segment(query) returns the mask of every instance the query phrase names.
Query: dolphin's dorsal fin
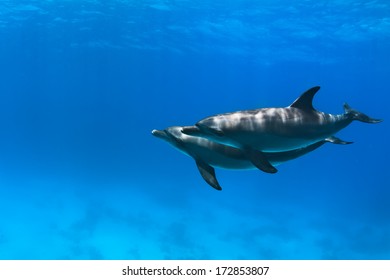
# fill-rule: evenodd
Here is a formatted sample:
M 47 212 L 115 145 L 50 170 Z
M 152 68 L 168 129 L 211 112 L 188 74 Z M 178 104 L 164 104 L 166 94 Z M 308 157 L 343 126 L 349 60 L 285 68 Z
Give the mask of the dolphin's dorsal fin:
M 320 88 L 319 86 L 314 86 L 316 87 L 311 88 L 305 92 L 293 102 L 290 106 L 291 107 L 297 108 L 306 111 L 315 111 L 315 110 L 312 104 L 313 98 L 314 96 Z

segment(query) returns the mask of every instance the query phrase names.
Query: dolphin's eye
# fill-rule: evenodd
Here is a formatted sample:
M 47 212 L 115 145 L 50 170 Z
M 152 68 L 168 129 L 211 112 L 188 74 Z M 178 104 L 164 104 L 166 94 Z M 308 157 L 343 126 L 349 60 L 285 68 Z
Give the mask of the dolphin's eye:
M 220 137 L 223 137 L 224 135 L 224 133 L 220 130 L 215 130 L 216 135 Z

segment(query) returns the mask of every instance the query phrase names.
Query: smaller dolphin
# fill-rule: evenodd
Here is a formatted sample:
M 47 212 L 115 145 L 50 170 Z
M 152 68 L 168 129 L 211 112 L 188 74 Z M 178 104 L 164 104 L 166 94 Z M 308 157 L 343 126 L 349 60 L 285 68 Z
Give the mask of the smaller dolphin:
M 193 158 L 196 163 L 200 173 L 203 178 L 209 185 L 218 190 L 222 189 L 217 180 L 215 173 L 214 167 L 229 169 L 253 169 L 257 168 L 253 164 L 247 157 L 247 153 L 237 148 L 212 141 L 206 138 L 193 136 L 183 133 L 183 129 L 193 129 L 194 127 L 171 126 L 163 130 L 152 130 L 153 135 L 166 141 L 185 154 Z M 343 141 L 335 137 L 331 137 L 315 143 L 306 147 L 283 152 L 265 152 L 264 155 L 273 165 L 277 165 L 304 155 L 318 148 L 327 142 L 338 144 L 350 144 L 350 142 Z
M 205 118 L 196 123 L 195 127 L 184 128 L 183 132 L 190 135 L 202 137 L 218 142 L 222 144 L 229 145 L 239 148 L 247 154 L 247 157 L 256 167 L 265 172 L 272 173 L 276 173 L 277 169 L 269 162 L 263 152 L 282 152 L 302 148 L 323 140 L 335 134 L 355 120 L 367 123 L 378 123 L 382 120 L 372 118 L 344 104 L 344 114 L 335 115 L 317 111 L 312 104 L 313 98 L 321 87 L 317 86 L 306 91 L 289 106 L 282 108 L 262 108 L 254 110 L 247 110 L 221 114 L 216 115 Z

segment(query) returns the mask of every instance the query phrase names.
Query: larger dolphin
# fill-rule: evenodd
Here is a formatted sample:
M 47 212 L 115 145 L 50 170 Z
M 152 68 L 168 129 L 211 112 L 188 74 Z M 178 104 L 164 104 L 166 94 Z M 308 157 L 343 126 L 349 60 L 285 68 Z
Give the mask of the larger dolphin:
M 192 127 L 171 126 L 163 130 L 152 130 L 153 135 L 166 141 L 185 154 L 191 156 L 196 162 L 198 168 L 203 178 L 209 185 L 218 190 L 222 189 L 216 178 L 214 167 L 229 169 L 254 169 L 256 168 L 251 161 L 248 160 L 246 153 L 239 149 L 231 146 L 221 144 L 202 137 L 191 136 L 183 133 L 183 129 L 191 129 Z M 306 147 L 284 152 L 263 152 L 266 157 L 273 165 L 277 165 L 304 155 L 318 148 L 328 141 L 337 144 L 348 144 L 353 143 L 343 141 L 335 137 L 331 137 L 325 140 L 320 141 Z
M 253 110 L 238 111 L 231 113 L 220 114 L 208 117 L 196 123 L 196 127 L 189 127 L 184 129 L 183 132 L 190 135 L 203 137 L 215 141 L 242 149 L 257 168 L 269 173 L 274 173 L 278 171 L 267 159 L 262 152 L 278 152 L 301 148 L 325 139 L 333 135 L 348 125 L 355 120 L 368 123 L 378 123 L 382 120 L 370 118 L 366 115 L 351 108 L 346 104 L 344 104 L 344 114 L 335 115 L 329 114 L 315 110 L 312 105 L 312 101 L 314 96 L 321 87 L 317 86 L 306 91 L 289 106 L 282 108 L 265 108 Z

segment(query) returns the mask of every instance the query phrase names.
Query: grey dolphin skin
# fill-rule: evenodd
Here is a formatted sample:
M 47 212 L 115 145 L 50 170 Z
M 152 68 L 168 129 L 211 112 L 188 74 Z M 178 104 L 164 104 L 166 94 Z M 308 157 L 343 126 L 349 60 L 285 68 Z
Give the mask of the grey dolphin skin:
M 253 169 L 257 168 L 253 164 L 247 157 L 247 153 L 237 148 L 211 141 L 206 138 L 187 135 L 182 132 L 185 129 L 193 129 L 196 127 L 189 127 L 174 126 L 161 130 L 152 130 L 153 135 L 166 141 L 185 154 L 194 159 L 203 178 L 209 185 L 218 190 L 222 189 L 216 178 L 214 167 L 229 169 Z M 300 157 L 318 148 L 327 142 L 338 144 L 348 144 L 353 143 L 343 141 L 335 137 L 329 137 L 328 139 L 320 141 L 306 147 L 284 152 L 263 152 L 268 161 L 275 165 Z
M 211 116 L 201 120 L 195 126 L 184 128 L 183 132 L 189 135 L 201 137 L 227 145 L 230 145 L 240 149 L 246 154 L 248 159 L 258 168 L 263 171 L 270 173 L 276 173 L 277 169 L 271 164 L 264 152 L 280 152 L 302 148 L 323 140 L 333 135 L 350 124 L 354 120 L 369 123 L 378 123 L 382 120 L 371 118 L 364 114 L 353 109 L 344 103 L 344 114 L 335 115 L 329 114 L 315 110 L 312 105 L 313 97 L 321 87 L 317 86 L 306 91 L 289 106 L 284 108 L 266 108 L 233 112 Z

